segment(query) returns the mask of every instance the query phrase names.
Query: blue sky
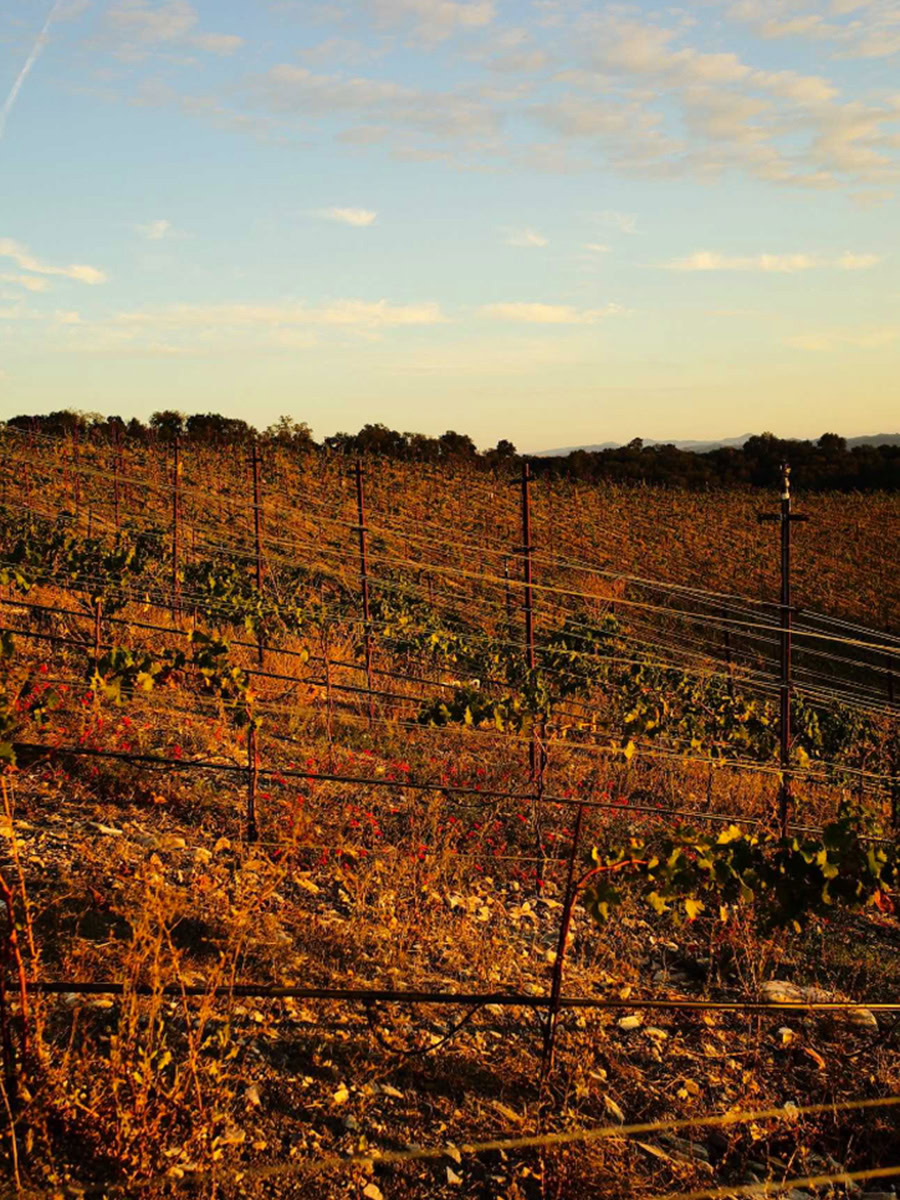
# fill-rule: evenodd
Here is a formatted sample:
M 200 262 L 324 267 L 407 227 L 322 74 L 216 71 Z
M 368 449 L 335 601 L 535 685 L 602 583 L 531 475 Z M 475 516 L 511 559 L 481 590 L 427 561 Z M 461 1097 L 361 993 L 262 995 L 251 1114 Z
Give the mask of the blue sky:
M 319 436 L 379 420 L 401 429 L 469 431 L 482 446 L 510 436 L 523 450 L 631 437 L 723 437 L 765 428 L 787 436 L 894 431 L 900 426 L 900 335 L 897 190 L 900 179 L 900 7 L 894 0 L 710 0 L 686 8 L 544 0 L 354 0 L 346 3 L 155 0 L 15 0 L 0 15 L 0 416 L 63 407 L 146 416 L 159 407 L 220 411 L 266 425 L 283 412 L 308 421 Z

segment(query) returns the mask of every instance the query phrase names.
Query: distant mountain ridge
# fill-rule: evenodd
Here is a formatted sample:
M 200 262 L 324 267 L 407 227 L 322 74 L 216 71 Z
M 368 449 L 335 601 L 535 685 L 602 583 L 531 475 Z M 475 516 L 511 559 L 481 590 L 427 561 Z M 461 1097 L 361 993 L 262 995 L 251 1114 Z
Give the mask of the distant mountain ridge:
M 752 437 L 757 435 L 748 433 L 734 438 L 726 438 L 714 441 L 642 439 L 644 447 L 664 445 L 673 445 L 678 449 L 695 453 L 704 453 L 723 448 L 740 448 Z M 533 452 L 533 457 L 562 457 L 579 450 L 590 453 L 594 453 L 623 447 L 629 443 L 611 441 L 600 444 L 584 445 Z M 900 433 L 856 436 L 845 440 L 848 448 L 864 445 L 900 445 Z

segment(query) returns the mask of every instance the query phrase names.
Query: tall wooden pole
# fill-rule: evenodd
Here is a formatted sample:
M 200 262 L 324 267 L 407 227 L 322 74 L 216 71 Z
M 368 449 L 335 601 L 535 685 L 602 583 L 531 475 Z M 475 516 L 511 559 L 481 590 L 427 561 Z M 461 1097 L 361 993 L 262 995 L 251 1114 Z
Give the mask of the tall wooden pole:
M 255 548 L 255 570 L 258 601 L 262 600 L 263 580 L 262 537 L 262 519 L 260 477 L 260 460 L 258 443 L 254 438 L 252 459 Z M 264 642 L 262 626 L 258 631 L 258 643 L 257 654 L 259 666 L 264 667 Z
M 180 439 L 176 434 L 173 445 L 172 504 L 172 533 L 171 606 L 173 616 L 177 616 L 179 610 L 180 594 L 179 569 L 179 553 L 180 515 L 179 492 L 181 469 L 180 446 Z
M 370 723 L 374 718 L 374 706 L 372 693 L 373 683 L 373 646 L 367 556 L 367 533 L 362 460 L 356 459 L 355 472 L 358 518 L 357 531 L 358 535 L 360 580 L 364 627 L 364 646 L 367 686 L 369 690 L 368 704 Z

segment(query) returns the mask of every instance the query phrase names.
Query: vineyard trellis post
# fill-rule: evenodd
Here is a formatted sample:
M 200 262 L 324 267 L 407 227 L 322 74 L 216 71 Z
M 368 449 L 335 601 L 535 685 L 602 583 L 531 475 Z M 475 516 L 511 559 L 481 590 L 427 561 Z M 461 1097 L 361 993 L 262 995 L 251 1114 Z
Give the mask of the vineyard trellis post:
M 116 425 L 115 430 L 113 452 L 113 482 L 114 504 L 114 517 L 116 532 L 118 533 L 120 529 L 120 485 L 119 480 L 121 445 L 120 429 Z
M 102 600 L 99 597 L 95 599 L 94 608 L 94 665 L 95 671 L 99 672 L 101 641 Z
M 782 486 L 780 510 L 779 514 L 759 514 L 759 522 L 777 522 L 780 526 L 780 702 L 779 731 L 781 778 L 779 793 L 779 824 L 782 837 L 786 836 L 791 797 L 790 757 L 793 678 L 792 673 L 792 627 L 791 528 L 793 521 L 807 521 L 806 515 L 793 513 L 790 478 L 790 464 L 784 463 L 782 467 Z
M 262 538 L 262 523 L 260 473 L 260 459 L 258 442 L 254 437 L 252 449 L 253 494 L 255 551 L 255 574 L 258 599 L 261 602 L 263 583 Z M 263 667 L 265 655 L 262 622 L 258 630 L 258 640 L 257 655 L 259 667 Z
M 78 431 L 77 426 L 73 428 L 72 445 L 72 471 L 73 499 L 76 514 L 80 508 L 81 502 L 80 477 L 79 478 L 80 465 L 78 448 L 79 446 Z
M 357 458 L 355 466 L 355 473 L 358 521 L 357 529 L 358 537 L 360 582 L 363 612 L 365 666 L 367 679 L 369 720 L 374 722 L 374 703 L 372 694 L 373 684 L 373 648 L 367 556 L 367 532 L 362 460 Z
M 728 685 L 729 693 L 733 699 L 734 693 L 734 666 L 732 648 L 730 627 L 729 623 L 730 617 L 730 610 L 726 607 L 722 607 L 720 614 L 724 622 L 724 646 L 727 666 L 728 678 Z
M 533 574 L 533 555 L 530 498 L 530 486 L 532 479 L 529 462 L 522 463 L 521 481 L 521 523 L 524 591 L 523 596 L 526 660 L 527 669 L 533 678 L 536 665 L 534 631 Z M 530 746 L 530 775 L 533 782 L 538 780 L 538 760 L 536 734 L 533 734 Z
M 179 532 L 180 516 L 179 489 L 181 472 L 180 439 L 176 434 L 173 441 L 172 494 L 172 533 L 171 606 L 173 617 L 177 616 L 179 607 Z
M 891 805 L 892 827 L 896 833 L 900 813 L 900 776 L 900 734 L 895 732 L 889 761 L 891 776 Z M 890 708 L 894 710 L 896 702 L 895 690 L 894 657 L 889 654 L 887 660 L 887 695 Z M 891 713 L 895 718 L 897 713 Z
M 248 791 L 247 800 L 246 837 L 248 842 L 254 842 L 258 840 L 257 807 L 257 801 L 259 770 L 258 727 L 252 717 L 248 726 L 247 747 Z
M 332 687 L 331 665 L 330 652 L 331 654 L 327 617 L 321 622 L 320 637 L 324 666 L 326 709 L 326 735 L 329 747 L 329 769 L 334 770 L 333 718 L 334 714 Z
M 526 661 L 530 685 L 535 686 L 536 662 L 534 620 L 533 569 L 533 554 L 530 487 L 532 480 L 530 465 L 526 460 L 522 465 L 521 482 L 521 524 L 523 568 L 523 609 L 524 615 Z M 539 861 L 537 883 L 538 888 L 542 885 L 545 853 L 542 833 L 540 807 L 544 791 L 544 778 L 545 756 L 542 737 L 538 734 L 538 722 L 534 719 L 529 746 L 529 778 L 535 789 L 533 812 L 536 851 Z
M 561 1006 L 564 963 L 572 917 L 577 891 L 575 872 L 585 813 L 585 804 L 580 804 L 577 811 L 567 867 L 567 876 L 561 913 L 556 955 L 553 966 L 550 1001 L 544 1032 L 544 1048 L 543 1071 L 544 1077 L 552 1069 L 558 1020 Z

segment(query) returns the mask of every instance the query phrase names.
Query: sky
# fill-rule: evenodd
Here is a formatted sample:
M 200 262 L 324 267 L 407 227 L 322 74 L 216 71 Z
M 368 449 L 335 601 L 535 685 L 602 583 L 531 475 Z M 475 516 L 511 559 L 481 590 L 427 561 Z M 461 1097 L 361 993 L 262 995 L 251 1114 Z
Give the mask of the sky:
M 900 5 L 896 0 L 696 0 L 689 8 L 554 0 L 57 0 L 10 0 L 0 8 L 0 417 L 66 408 L 145 417 L 159 408 L 222 412 L 264 427 L 286 412 L 321 436 L 379 421 L 402 430 L 468 432 L 483 448 L 506 436 L 525 451 L 630 438 L 716 438 L 769 430 L 784 437 L 900 430 Z

